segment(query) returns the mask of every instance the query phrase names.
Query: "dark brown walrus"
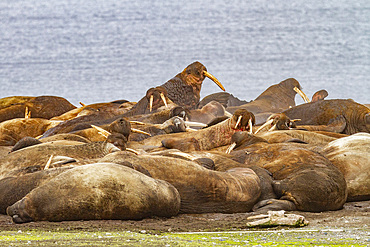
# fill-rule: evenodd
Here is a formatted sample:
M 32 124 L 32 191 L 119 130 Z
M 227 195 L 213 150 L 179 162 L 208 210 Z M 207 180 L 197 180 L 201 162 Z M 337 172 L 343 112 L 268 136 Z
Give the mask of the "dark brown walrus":
M 23 223 L 31 221 L 38 221 L 91 220 L 102 220 L 117 219 L 121 220 L 136 219 L 140 219 L 151 216 L 170 217 L 178 213 L 180 206 L 180 197 L 178 191 L 171 185 L 165 181 L 154 179 L 132 169 L 121 165 L 109 163 L 95 163 L 74 168 L 64 172 L 33 190 L 22 199 L 11 206 L 7 208 L 7 214 L 12 217 L 14 223 Z
M 257 142 L 257 143 L 244 147 L 239 151 L 230 152 L 234 159 L 247 165 L 254 165 L 262 167 L 272 173 L 274 190 L 279 199 L 272 199 L 259 202 L 254 208 L 264 210 L 268 209 L 281 210 L 296 210 L 317 212 L 341 209 L 347 198 L 347 189 L 346 182 L 343 175 L 328 159 L 321 155 L 304 148 L 303 144 L 282 143 L 270 144 L 266 142 Z M 253 139 L 257 137 L 244 132 L 239 132 L 234 135 L 241 135 L 243 138 L 238 139 Z
M 207 213 L 216 212 L 225 213 L 248 212 L 258 200 L 260 195 L 260 181 L 257 175 L 251 169 L 245 168 L 237 168 L 224 172 L 212 171 L 201 166 L 194 162 L 176 158 L 160 156 L 144 155 L 137 155 L 124 151 L 113 153 L 102 158 L 99 162 L 111 162 L 124 165 L 128 162 L 134 165 L 140 165 L 150 173 L 153 178 L 164 180 L 172 184 L 179 191 L 181 199 L 181 204 L 180 213 Z
M 185 68 L 182 72 L 178 74 L 173 78 L 160 86 L 166 89 L 168 94 L 168 98 L 177 105 L 185 107 L 189 109 L 195 109 L 200 100 L 200 93 L 202 84 L 205 77 L 209 78 L 213 81 L 224 91 L 225 90 L 221 83 L 212 75 L 208 73 L 206 67 L 202 64 L 200 62 L 196 61 Z
M 13 96 L 15 97 L 2 98 L 0 101 L 0 105 L 4 105 L 4 108 L 0 108 L 0 122 L 11 119 L 17 118 L 21 118 L 25 117 L 26 107 L 33 118 L 40 118 L 49 119 L 53 117 L 58 116 L 66 112 L 77 108 L 65 99 L 60 97 L 52 96 L 27 97 L 19 96 Z
M 292 108 L 283 112 L 291 119 L 302 119 L 299 121 L 299 125 L 327 125 L 336 120 L 340 119 L 344 125 L 344 129 L 340 133 L 348 134 L 350 135 L 359 132 L 365 132 L 370 133 L 370 109 L 364 105 L 357 103 L 352 100 L 338 99 L 331 100 L 323 100 L 305 104 L 300 105 Z

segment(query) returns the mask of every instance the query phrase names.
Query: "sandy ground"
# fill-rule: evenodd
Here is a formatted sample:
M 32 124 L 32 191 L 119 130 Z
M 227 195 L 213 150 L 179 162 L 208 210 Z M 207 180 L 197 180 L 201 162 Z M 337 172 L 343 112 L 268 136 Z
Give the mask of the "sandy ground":
M 10 237 L 17 233 L 25 233 L 31 231 L 42 232 L 65 233 L 72 232 L 77 234 L 86 233 L 103 233 L 108 234 L 127 233 L 116 238 L 110 238 L 110 245 L 115 245 L 113 239 L 117 240 L 117 246 L 121 245 L 123 240 L 128 241 L 124 245 L 134 246 L 143 244 L 151 238 L 166 235 L 167 239 L 155 242 L 159 239 L 150 240 L 153 245 L 163 246 L 168 242 L 172 246 L 197 246 L 209 243 L 233 246 L 237 246 L 236 242 L 224 242 L 236 234 L 255 234 L 253 238 L 255 242 L 248 242 L 249 244 L 254 243 L 258 245 L 270 245 L 274 243 L 281 245 L 289 240 L 294 245 L 294 243 L 313 245 L 321 245 L 327 243 L 331 245 L 345 245 L 370 246 L 370 201 L 346 203 L 342 210 L 318 213 L 302 212 L 286 212 L 302 215 L 309 221 L 309 225 L 301 228 L 282 227 L 262 228 L 250 228 L 246 227 L 247 218 L 254 213 L 218 214 L 183 214 L 170 218 L 150 218 L 137 221 L 122 221 L 118 220 L 92 221 L 34 222 L 23 224 L 14 224 L 9 216 L 0 215 L 0 230 L 4 236 L 0 240 L 0 246 L 10 246 L 23 244 L 32 245 L 32 240 L 14 241 Z M 68 240 L 74 246 L 88 244 L 94 246 L 100 246 L 99 238 L 95 240 L 94 235 L 79 240 L 74 238 Z M 242 241 L 236 236 L 233 241 Z M 37 240 L 37 246 L 44 242 Z M 133 237 L 133 233 L 141 234 Z M 63 245 L 64 241 L 58 241 Z M 129 238 L 126 234 L 131 233 Z M 170 238 L 176 235 L 175 239 Z M 266 234 L 274 234 L 266 236 Z

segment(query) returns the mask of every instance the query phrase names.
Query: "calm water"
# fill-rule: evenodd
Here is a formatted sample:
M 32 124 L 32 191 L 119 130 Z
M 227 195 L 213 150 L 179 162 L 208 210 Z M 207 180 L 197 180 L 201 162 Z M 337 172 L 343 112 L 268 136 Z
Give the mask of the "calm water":
M 16 95 L 55 95 L 64 97 L 77 106 L 79 101 L 86 103 L 103 102 L 121 99 L 136 101 L 143 96 L 148 88 L 162 84 L 196 60 L 202 62 L 212 74 L 218 78 L 229 92 L 242 99 L 249 100 L 253 99 L 269 86 L 290 77 L 298 79 L 309 98 L 316 90 L 327 89 L 331 98 L 351 98 L 361 103 L 370 103 L 370 0 L 350 1 L 277 1 L 265 0 L 253 1 L 189 0 L 185 2 L 144 0 L 139 1 L 47 0 L 0 0 L 0 97 Z M 201 93 L 202 97 L 220 90 L 215 84 L 206 78 Z M 303 103 L 297 96 L 297 103 Z

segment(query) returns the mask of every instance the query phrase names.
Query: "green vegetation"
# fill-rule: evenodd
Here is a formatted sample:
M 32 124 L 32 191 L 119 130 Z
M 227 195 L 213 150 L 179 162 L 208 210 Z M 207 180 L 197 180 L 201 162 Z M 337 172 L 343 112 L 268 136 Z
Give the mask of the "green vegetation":
M 25 231 L 2 231 L 0 237 L 0 246 L 144 246 L 211 246 L 215 245 L 228 246 L 256 245 L 263 246 L 307 246 L 311 245 L 352 246 L 365 246 L 370 243 L 368 233 L 364 230 L 359 237 L 357 229 L 356 236 L 345 234 L 341 231 L 290 231 L 278 230 L 274 231 L 268 230 L 248 231 L 193 233 L 172 233 L 151 234 L 144 231 L 139 232 L 121 231 L 111 231 L 107 232 L 101 231 L 92 231 L 84 232 L 74 230 L 70 231 L 63 229 L 62 230 L 44 231 L 33 230 Z

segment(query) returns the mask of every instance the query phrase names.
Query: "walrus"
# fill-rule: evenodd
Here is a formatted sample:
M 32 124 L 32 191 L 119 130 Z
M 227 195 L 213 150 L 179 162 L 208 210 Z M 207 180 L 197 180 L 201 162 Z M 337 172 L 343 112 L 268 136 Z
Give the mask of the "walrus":
M 237 150 L 230 153 L 234 160 L 248 165 L 255 165 L 263 168 L 271 172 L 273 179 L 273 188 L 278 199 L 268 199 L 260 202 L 255 205 L 254 210 L 295 210 L 317 212 L 341 209 L 347 198 L 347 187 L 345 179 L 343 175 L 338 168 L 333 165 L 327 158 L 317 153 L 304 148 L 303 144 L 292 145 L 292 143 L 278 143 L 270 144 L 266 142 L 259 142 L 244 147 L 240 150 Z M 238 132 L 233 135 L 240 135 L 247 139 L 253 139 L 257 137 L 245 132 Z
M 358 133 L 350 136 L 341 138 L 328 143 L 327 145 L 320 153 L 326 157 L 342 172 L 347 183 L 348 191 L 348 196 L 347 201 L 353 201 L 370 200 L 370 138 L 370 134 L 366 133 Z
M 242 130 L 251 130 L 252 126 L 254 123 L 254 118 L 253 114 L 243 109 L 239 109 L 232 117 L 222 122 L 207 128 L 192 132 L 179 133 L 169 134 L 165 136 L 155 136 L 144 140 L 140 142 L 129 142 L 128 147 L 136 149 L 150 149 L 154 147 L 162 147 L 173 149 L 178 149 L 182 151 L 208 150 L 230 144 L 232 134 L 237 131 Z
M 331 100 L 324 100 L 308 103 L 293 107 L 290 109 L 283 111 L 290 119 L 300 119 L 299 125 L 328 125 L 333 121 L 337 121 L 342 123 L 339 134 L 340 133 L 351 135 L 360 132 L 365 132 L 370 133 L 370 109 L 364 105 L 357 103 L 352 100 L 338 99 Z
M 56 121 L 52 121 L 47 119 L 37 118 L 15 118 L 17 119 L 12 119 L 4 121 L 0 123 L 0 146 L 13 146 L 24 137 L 37 137 L 41 135 L 49 129 L 54 127 L 61 122 Z
M 115 115 L 120 115 L 125 113 L 131 109 L 136 103 L 134 102 L 130 102 L 126 100 L 116 100 L 114 101 L 105 103 L 97 103 L 86 105 L 80 102 L 83 106 L 69 111 L 61 115 L 52 118 L 51 120 L 56 120 L 65 121 L 70 120 L 77 117 L 87 115 L 96 112 L 110 112 L 114 114 Z
M 130 168 L 121 165 L 110 163 L 97 163 L 76 167 L 64 172 L 55 177 L 28 193 L 24 198 L 7 208 L 7 214 L 12 217 L 14 223 L 23 223 L 32 221 L 101 220 L 137 220 L 152 216 L 166 217 L 170 217 L 178 214 L 180 206 L 180 197 L 178 192 L 172 185 L 167 182 L 149 177 Z
M 180 213 L 209 213 L 213 212 L 226 213 L 249 212 L 259 198 L 260 194 L 260 189 L 259 178 L 251 169 L 245 168 L 237 168 L 229 170 L 226 172 L 213 171 L 203 167 L 196 162 L 170 157 L 147 155 L 136 155 L 125 151 L 121 151 L 107 155 L 98 162 L 111 162 L 119 164 L 125 163 L 138 164 L 147 170 L 151 174 L 153 178 L 164 180 L 172 184 L 179 192 L 181 199 L 181 204 Z
M 167 94 L 167 90 L 163 87 L 159 86 L 157 87 L 148 89 L 145 96 L 134 105 L 127 113 L 123 114 L 124 117 L 129 117 L 137 115 L 149 114 L 155 112 L 163 106 L 167 108 L 173 108 L 168 106 L 169 104 L 174 105 L 172 101 L 168 99 Z
M 226 110 L 231 113 L 233 113 L 238 109 L 242 108 L 247 110 L 251 112 L 256 115 L 260 113 L 268 112 L 269 114 L 274 113 L 282 112 L 290 107 L 295 106 L 295 97 L 298 92 L 301 97 L 306 101 L 308 101 L 307 97 L 301 90 L 301 86 L 297 80 L 293 78 L 289 78 L 277 84 L 272 85 L 268 88 L 254 100 L 248 103 L 239 106 L 227 107 Z
M 23 97 L 25 96 L 14 96 L 10 97 L 4 98 L 0 100 L 0 105 L 3 105 L 3 108 L 0 108 L 0 122 L 11 119 L 18 118 L 22 118 L 25 116 L 26 108 L 31 114 L 31 118 L 40 118 L 49 119 L 53 117 L 58 116 L 66 112 L 76 108 L 75 106 L 65 99 L 61 97 L 53 96 Z
M 90 162 L 96 159 L 102 158 L 102 157 L 111 152 L 119 151 L 120 149 L 110 143 L 102 142 L 98 142 L 74 145 L 54 145 L 53 142 L 49 142 L 28 147 L 10 153 L 0 159 L 0 179 L 4 177 L 9 176 L 13 173 L 18 173 L 19 170 L 26 169 L 31 166 L 36 168 L 36 170 L 42 170 L 52 154 L 54 157 L 61 156 L 66 156 L 77 160 L 78 161 Z
M 52 169 L 41 170 L 33 172 L 18 176 L 6 177 L 0 180 L 0 214 L 6 214 L 6 208 L 12 205 L 23 198 L 27 194 L 35 188 L 54 177 L 67 170 L 73 167 L 57 167 Z
M 173 78 L 160 86 L 166 89 L 168 98 L 177 105 L 182 106 L 188 109 L 195 109 L 200 100 L 200 93 L 202 84 L 205 77 L 209 78 L 217 84 L 221 89 L 221 90 L 225 91 L 223 86 L 214 76 L 209 73 L 204 65 L 197 61 L 196 61 L 185 68 L 182 72 L 178 74 Z

